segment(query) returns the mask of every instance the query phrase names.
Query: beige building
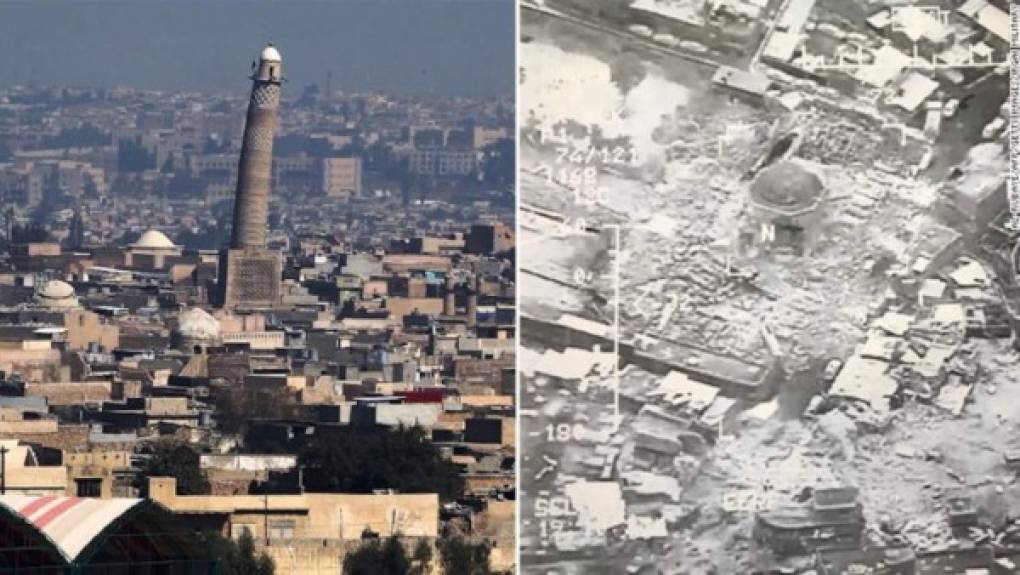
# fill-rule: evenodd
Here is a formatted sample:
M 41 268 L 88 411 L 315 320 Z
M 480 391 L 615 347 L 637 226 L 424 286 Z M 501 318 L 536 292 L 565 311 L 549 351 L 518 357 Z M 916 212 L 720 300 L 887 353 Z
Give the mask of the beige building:
M 64 452 L 63 459 L 66 481 L 66 494 L 78 497 L 97 497 L 104 498 L 132 496 L 131 487 L 134 471 L 131 464 L 131 451 L 90 451 L 88 452 Z
M 385 537 L 392 535 L 433 538 L 438 537 L 439 519 L 439 499 L 437 494 L 345 494 L 323 493 L 252 495 L 177 495 L 175 477 L 149 478 L 149 497 L 177 514 L 190 516 L 203 525 L 222 529 L 225 534 L 236 537 L 247 530 L 256 540 L 274 542 L 296 542 L 301 540 L 334 541 L 360 541 L 363 532 L 368 530 Z
M 484 148 L 503 139 L 507 139 L 509 136 L 506 128 L 492 128 L 481 126 L 474 126 L 472 136 L 473 146 L 476 150 Z
M 67 475 L 63 466 L 40 466 L 35 454 L 30 445 L 22 445 L 17 439 L 2 439 L 0 443 L 0 449 L 6 450 L 3 468 L 7 494 L 60 496 L 64 495 L 67 482 Z M 0 412 L 0 433 L 2 433 L 3 418 Z
M 224 333 L 253 332 L 260 332 L 265 331 L 265 316 L 259 313 L 239 314 L 234 314 L 221 310 L 217 310 L 212 314 L 219 322 Z
M 95 313 L 87 310 L 78 308 L 68 310 L 64 315 L 64 326 L 66 330 L 66 339 L 69 350 L 84 350 L 93 342 L 97 343 L 107 350 L 113 350 L 119 346 L 120 328 L 115 324 L 107 323 L 102 317 Z
M 322 162 L 322 178 L 321 183 L 323 192 L 329 197 L 347 200 L 361 195 L 362 185 L 362 165 L 361 158 L 353 157 L 338 157 L 336 158 L 325 158 Z
M 364 299 L 369 299 L 377 297 L 386 297 L 388 294 L 388 289 L 389 283 L 388 278 L 374 277 L 363 282 L 361 288 L 361 297 Z
M 479 152 L 472 149 L 427 148 L 412 151 L 409 157 L 409 171 L 414 174 L 432 176 L 465 176 L 473 174 L 477 171 L 480 164 Z
M 63 190 L 69 195 L 76 197 L 80 197 L 90 189 L 99 195 L 105 195 L 107 188 L 105 170 L 86 162 L 70 160 L 58 160 L 51 163 L 51 177 L 55 179 L 56 188 Z
M 54 348 L 49 340 L 26 340 L 12 342 L 0 342 L 0 369 L 6 373 L 19 373 L 25 382 L 67 381 L 70 376 L 69 370 L 61 362 L 61 352 Z
M 383 257 L 382 265 L 384 269 L 393 273 L 405 273 L 415 271 L 426 271 L 426 270 L 447 272 L 453 267 L 449 257 L 437 255 L 415 254 L 388 254 Z
M 404 316 L 414 313 L 432 316 L 437 316 L 443 313 L 443 298 L 417 298 L 391 297 L 386 299 L 386 308 L 390 313 L 390 319 L 397 323 L 402 323 Z
M 12 255 L 35 257 L 40 257 L 49 256 L 53 257 L 61 255 L 62 251 L 59 243 L 53 242 L 32 242 L 32 243 L 13 245 L 10 249 Z
M 114 384 L 108 381 L 86 381 L 82 382 L 53 382 L 31 383 L 25 384 L 25 396 L 45 398 L 48 406 L 72 406 L 101 405 L 102 402 L 110 400 Z
M 421 248 L 420 252 L 423 254 L 443 254 L 449 252 L 463 252 L 465 245 L 465 239 L 463 233 L 457 233 L 452 237 L 444 237 L 426 236 L 421 239 Z

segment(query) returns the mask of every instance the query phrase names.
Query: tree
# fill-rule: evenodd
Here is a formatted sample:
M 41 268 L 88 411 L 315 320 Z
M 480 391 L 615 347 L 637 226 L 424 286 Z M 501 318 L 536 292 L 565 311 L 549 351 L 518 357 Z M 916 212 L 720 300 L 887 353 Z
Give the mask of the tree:
M 444 458 L 420 427 L 406 428 L 402 426 L 396 429 L 349 430 L 336 428 L 318 430 L 307 447 L 299 454 L 299 464 L 303 467 L 306 486 L 311 492 L 370 493 L 374 490 L 389 488 L 408 493 L 438 493 L 441 499 L 449 500 L 462 495 L 464 485 L 457 466 Z
M 200 454 L 190 446 L 182 441 L 174 439 L 160 439 L 152 443 L 152 453 L 139 473 L 139 478 L 158 477 L 175 477 L 177 481 L 177 493 L 184 495 L 206 494 L 209 490 L 209 484 L 200 466 Z
M 343 575 L 424 575 L 429 572 L 432 559 L 432 548 L 423 540 L 419 540 L 415 548 L 413 555 L 409 555 L 406 549 L 397 536 L 392 536 L 381 541 L 377 538 L 364 539 L 360 547 L 355 551 L 344 558 L 343 567 Z
M 216 532 L 208 532 L 202 535 L 203 546 L 217 562 L 220 569 L 216 572 L 226 575 L 275 575 L 275 566 L 271 558 L 263 552 L 256 554 L 253 537 L 246 529 L 237 541 L 227 538 Z
M 254 541 L 249 531 L 244 530 L 238 542 L 239 562 L 239 569 L 236 571 L 237 575 L 273 575 L 275 571 L 275 566 L 271 558 L 263 552 L 256 556 L 254 545 Z
M 442 567 L 444 573 L 462 575 L 493 575 L 490 564 L 491 548 L 489 542 L 473 543 L 459 537 L 451 537 L 440 540 L 439 547 Z
M 150 152 L 142 143 L 140 138 L 132 139 L 127 138 L 119 141 L 117 147 L 118 156 L 117 159 L 117 169 L 119 173 L 133 172 L 136 173 L 141 172 L 147 169 L 156 169 L 156 156 L 155 152 Z
M 426 575 L 429 571 L 433 557 L 433 548 L 425 539 L 419 539 L 411 558 L 412 566 L 410 575 Z
M 109 145 L 111 141 L 110 135 L 94 125 L 90 123 L 86 123 L 74 128 L 64 128 L 55 136 L 43 137 L 43 147 L 52 148 L 83 147 L 102 146 Z

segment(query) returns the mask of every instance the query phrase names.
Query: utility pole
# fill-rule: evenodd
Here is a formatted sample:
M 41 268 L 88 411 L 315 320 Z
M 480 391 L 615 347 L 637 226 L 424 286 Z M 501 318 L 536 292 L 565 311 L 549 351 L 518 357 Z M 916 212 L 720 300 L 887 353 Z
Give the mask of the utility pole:
M 268 514 L 268 505 L 269 483 L 268 479 L 269 477 L 269 472 L 268 469 L 264 471 L 263 492 L 264 514 L 264 538 L 266 547 L 268 547 L 270 543 L 270 538 Z
M 5 495 L 6 491 L 6 455 L 9 450 L 5 445 L 0 445 L 0 495 Z

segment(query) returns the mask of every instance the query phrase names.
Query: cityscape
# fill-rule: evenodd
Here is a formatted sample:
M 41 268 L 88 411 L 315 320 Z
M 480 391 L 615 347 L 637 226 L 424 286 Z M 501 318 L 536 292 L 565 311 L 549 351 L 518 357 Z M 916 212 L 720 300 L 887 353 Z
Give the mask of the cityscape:
M 373 89 L 336 82 L 327 62 L 320 78 L 292 81 L 287 45 L 262 37 L 225 77 L 237 77 L 236 90 L 181 91 L 114 85 L 30 84 L 0 85 L 0 454 L 0 573 L 510 573 L 515 567 L 515 103 L 512 89 L 500 97 Z M 504 45 L 512 57 L 512 9 Z

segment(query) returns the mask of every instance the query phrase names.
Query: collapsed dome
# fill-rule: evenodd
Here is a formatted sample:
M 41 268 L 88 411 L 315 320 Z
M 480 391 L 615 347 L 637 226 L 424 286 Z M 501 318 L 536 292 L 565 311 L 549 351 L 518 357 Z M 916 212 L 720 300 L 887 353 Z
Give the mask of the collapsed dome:
M 818 176 L 793 161 L 782 161 L 768 167 L 759 174 L 751 187 L 751 194 L 754 201 L 766 207 L 785 212 L 799 212 L 814 207 L 820 200 L 824 192 L 824 186 Z

